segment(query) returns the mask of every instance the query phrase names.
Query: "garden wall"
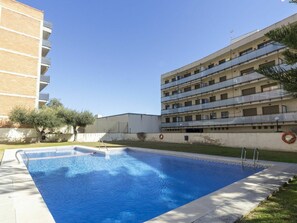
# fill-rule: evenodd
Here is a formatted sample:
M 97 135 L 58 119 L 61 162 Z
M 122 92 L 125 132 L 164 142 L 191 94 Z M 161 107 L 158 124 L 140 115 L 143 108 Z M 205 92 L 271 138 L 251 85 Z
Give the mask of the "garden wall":
M 203 143 L 219 145 L 224 146 L 235 147 L 239 147 L 256 148 L 268 150 L 289 151 L 297 152 L 297 142 L 291 144 L 287 144 L 282 141 L 282 133 L 163 133 L 163 137 L 162 141 L 159 137 L 159 133 L 146 134 L 146 141 L 150 141 L 178 143 Z M 101 139 L 105 141 L 130 140 L 139 140 L 136 134 L 94 133 L 86 133 L 84 134 L 78 134 L 78 141 L 85 142 L 95 142 Z M 188 140 L 185 139 L 188 137 Z

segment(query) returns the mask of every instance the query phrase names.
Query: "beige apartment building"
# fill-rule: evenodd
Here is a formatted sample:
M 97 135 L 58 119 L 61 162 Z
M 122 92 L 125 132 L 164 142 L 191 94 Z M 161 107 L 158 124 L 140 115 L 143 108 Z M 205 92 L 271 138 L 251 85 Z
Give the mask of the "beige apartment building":
M 52 25 L 48 22 L 44 21 L 44 13 L 41 11 L 16 1 L 12 0 L 0 0 L 0 120 L 4 121 L 8 117 L 10 110 L 16 106 L 24 106 L 28 108 L 37 108 L 43 105 L 48 101 L 49 95 L 41 92 L 50 83 L 50 77 L 45 74 L 50 65 L 50 60 L 46 57 L 51 48 L 51 44 L 48 39 L 52 31 Z
M 163 132 L 210 132 L 214 133 L 227 132 L 265 132 L 286 131 L 297 126 L 297 100 L 283 90 L 280 84 L 254 71 L 262 66 L 283 64 L 282 53 L 286 48 L 282 45 L 278 43 L 270 41 L 264 34 L 271 30 L 286 24 L 297 22 L 297 13 L 283 20 L 262 30 L 251 33 L 240 38 L 234 39 L 230 45 L 206 57 L 180 68 L 164 74 L 161 77 L 161 107 L 162 105 L 161 118 L 162 121 L 161 128 Z

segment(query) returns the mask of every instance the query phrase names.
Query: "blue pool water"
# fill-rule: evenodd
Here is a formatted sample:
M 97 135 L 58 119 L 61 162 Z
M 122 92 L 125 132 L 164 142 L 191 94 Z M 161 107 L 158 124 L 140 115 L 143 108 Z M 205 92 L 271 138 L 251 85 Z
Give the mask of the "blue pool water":
M 120 153 L 111 153 L 108 158 L 98 154 L 82 156 L 52 159 L 38 159 L 30 160 L 28 169 L 43 198 L 57 223 L 84 222 L 88 223 L 97 222 L 109 223 L 114 222 L 143 222 L 194 200 L 257 172 L 262 169 L 246 168 L 242 169 L 240 165 L 227 164 L 190 159 L 132 150 L 128 149 Z

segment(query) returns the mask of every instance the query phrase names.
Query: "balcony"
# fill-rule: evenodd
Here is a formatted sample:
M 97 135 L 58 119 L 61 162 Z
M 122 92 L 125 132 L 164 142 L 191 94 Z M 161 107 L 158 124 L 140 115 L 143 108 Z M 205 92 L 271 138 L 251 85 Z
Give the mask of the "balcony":
M 161 100 L 161 102 L 165 102 L 173 100 L 181 99 L 186 97 L 193 96 L 199 94 L 206 93 L 212 91 L 221 89 L 229 87 L 235 85 L 264 78 L 264 76 L 258 73 L 254 72 L 254 73 L 242 76 L 241 76 L 221 82 L 208 86 L 182 93 L 165 97 L 164 96 Z
M 271 53 L 279 50 L 284 48 L 286 47 L 278 43 L 273 43 L 261 48 L 253 51 L 247 54 L 238 57 L 224 63 L 211 68 L 200 72 L 191 76 L 184 78 L 181 79 L 176 81 L 161 85 L 161 89 L 163 89 L 171 87 L 178 85 L 195 80 L 199 78 L 205 77 L 215 73 L 243 63 L 260 57 Z
M 43 39 L 42 42 L 42 47 L 46 48 L 51 49 L 51 42 L 48 40 Z
M 48 84 L 50 83 L 50 76 L 41 75 L 40 78 L 40 82 L 42 82 Z
M 43 22 L 43 26 L 47 28 L 52 30 L 53 25 L 52 24 L 51 22 L 45 21 Z
M 260 115 L 256 116 L 238 117 L 228 118 L 218 119 L 204 120 L 185 122 L 165 123 L 161 123 L 161 127 L 163 128 L 178 127 L 192 127 L 213 126 L 234 125 L 247 124 L 258 124 L 267 123 L 276 124 L 275 118 L 278 117 L 279 119 L 278 123 L 279 122 L 296 122 L 297 118 L 297 112 L 291 112 L 289 113 L 285 113 L 269 115 Z
M 47 102 L 49 99 L 49 94 L 47 93 L 39 93 L 39 101 L 43 101 Z
M 268 91 L 270 92 L 264 92 L 256 94 L 231 98 L 225 100 L 221 100 L 213 102 L 211 102 L 203 104 L 177 108 L 169 109 L 162 110 L 161 113 L 162 115 L 178 113 L 188 112 L 200 110 L 204 110 L 214 108 L 223 107 L 247 103 L 260 101 L 274 99 L 280 98 L 289 95 L 287 92 L 281 89 L 277 89 L 279 90 Z
M 51 64 L 51 60 L 49 58 L 43 57 L 42 57 L 41 61 L 41 65 L 49 67 Z

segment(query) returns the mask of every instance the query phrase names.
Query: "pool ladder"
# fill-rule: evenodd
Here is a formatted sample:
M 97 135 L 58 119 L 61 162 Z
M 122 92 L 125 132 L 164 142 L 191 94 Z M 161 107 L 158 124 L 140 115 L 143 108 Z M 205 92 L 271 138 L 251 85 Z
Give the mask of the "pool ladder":
M 255 148 L 253 152 L 253 166 L 256 167 L 256 165 L 259 161 L 259 149 L 257 148 Z M 247 153 L 247 150 L 244 146 L 241 151 L 241 162 L 243 167 L 245 161 L 247 161 L 246 157 Z
M 104 146 L 106 151 L 108 151 L 108 149 L 106 145 L 103 140 L 100 139 L 99 142 L 100 142 L 99 147 L 99 151 L 101 148 L 100 144 L 101 146 L 101 142 Z
M 24 156 L 25 155 L 27 159 L 26 167 L 27 166 L 29 165 L 29 158 L 27 154 L 26 154 L 24 150 L 18 150 L 17 152 L 16 150 L 15 157 L 17 160 L 19 164 L 20 162 L 20 161 L 17 155 L 19 154 L 17 153 L 23 152 Z

